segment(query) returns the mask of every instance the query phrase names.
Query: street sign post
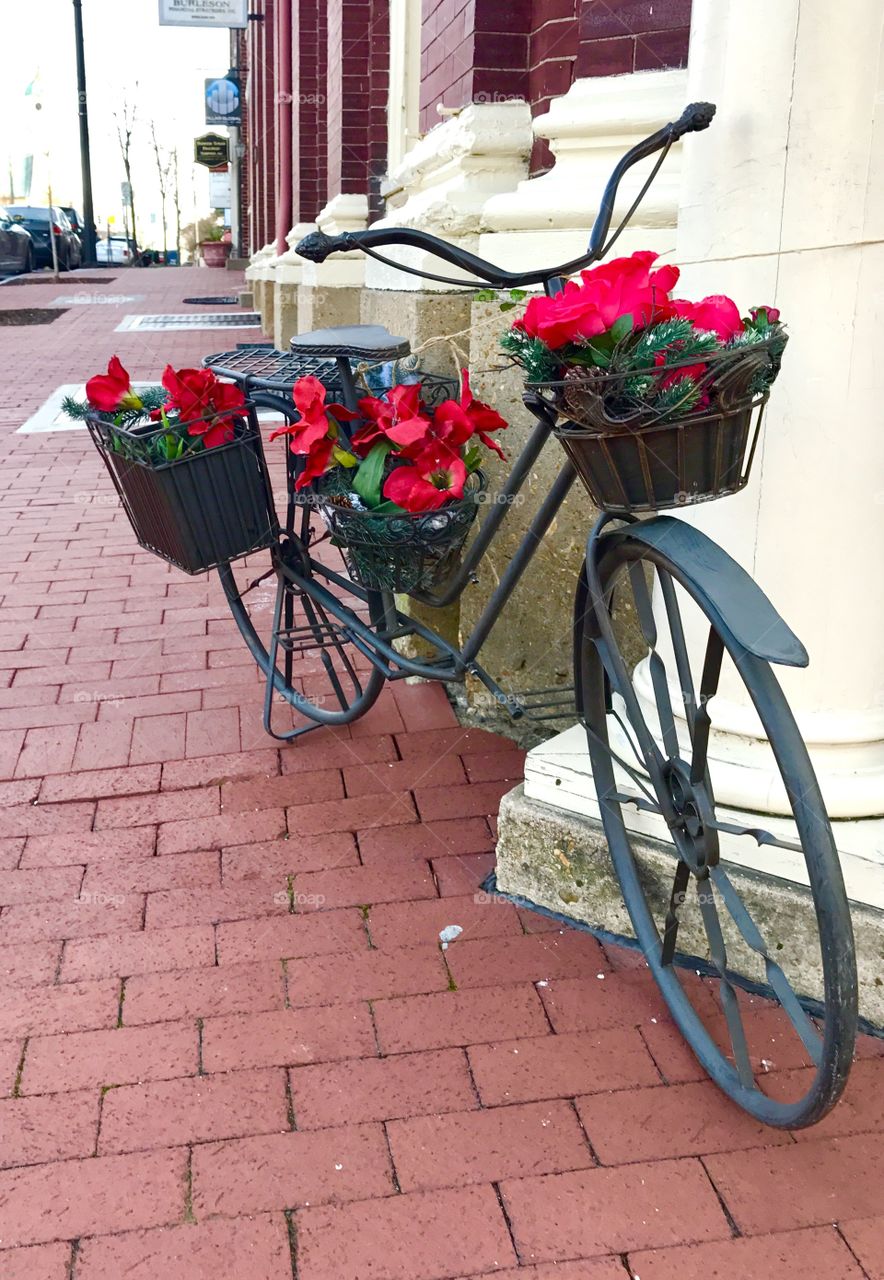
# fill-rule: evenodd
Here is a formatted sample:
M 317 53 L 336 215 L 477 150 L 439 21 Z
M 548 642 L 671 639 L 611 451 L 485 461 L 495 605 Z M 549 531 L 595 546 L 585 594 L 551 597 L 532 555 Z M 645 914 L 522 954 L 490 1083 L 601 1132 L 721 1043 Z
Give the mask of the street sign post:
M 194 139 L 194 161 L 209 168 L 216 168 L 229 162 L 229 139 L 214 133 L 207 133 Z
M 199 27 L 246 28 L 248 24 L 248 0 L 159 0 L 159 24 L 165 25 Z

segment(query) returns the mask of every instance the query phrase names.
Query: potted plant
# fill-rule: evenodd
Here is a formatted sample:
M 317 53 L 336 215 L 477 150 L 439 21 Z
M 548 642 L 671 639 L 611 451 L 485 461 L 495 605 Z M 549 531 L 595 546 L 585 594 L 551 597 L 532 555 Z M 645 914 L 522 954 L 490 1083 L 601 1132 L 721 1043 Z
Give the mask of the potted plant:
M 69 397 L 62 406 L 70 416 L 85 420 L 103 458 L 140 544 L 188 573 L 199 573 L 270 544 L 276 532 L 276 518 L 258 431 L 248 417 L 242 391 L 206 369 L 165 369 L 161 385 L 136 392 L 117 355 L 112 357 L 106 374 L 95 376 L 86 383 L 86 405 Z
M 741 488 L 747 481 L 764 402 L 777 375 L 787 339 L 776 308 L 758 306 L 743 318 L 733 300 L 720 294 L 692 302 L 671 297 L 680 274 L 675 266 L 654 267 L 656 253 L 638 252 L 585 271 L 555 296 L 533 298 L 502 340 L 503 349 L 527 373 L 526 404 L 538 417 L 547 418 L 598 507 L 611 510 L 648 511 L 718 497 Z
M 439 590 L 459 563 L 459 555 L 485 493 L 486 481 L 479 467 L 483 445 L 504 456 L 490 434 L 508 425 L 495 411 L 473 397 L 465 370 L 459 400 L 446 399 L 431 411 L 423 400 L 421 383 L 395 385 L 380 397 L 368 396 L 359 401 L 359 414 L 326 400 L 326 387 L 314 376 L 303 377 L 294 384 L 293 397 L 301 419 L 272 433 L 289 437 L 291 451 L 303 459 L 294 488 L 308 491 L 332 535 L 333 543 L 342 548 L 351 576 L 365 587 L 417 594 Z
M 229 234 L 220 226 L 214 226 L 209 229 L 204 238 L 199 244 L 203 259 L 207 267 L 224 267 L 231 253 L 232 243 Z

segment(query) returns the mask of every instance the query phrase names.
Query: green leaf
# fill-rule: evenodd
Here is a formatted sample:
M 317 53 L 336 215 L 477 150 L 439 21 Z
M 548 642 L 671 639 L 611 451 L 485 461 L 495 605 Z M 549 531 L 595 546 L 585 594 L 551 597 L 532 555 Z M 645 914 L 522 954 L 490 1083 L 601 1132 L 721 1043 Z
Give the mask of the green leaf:
M 377 514 L 391 515 L 402 514 L 407 514 L 404 509 L 394 502 L 390 500 L 383 500 L 372 510 Z
M 520 289 L 512 289 L 509 293 L 510 299 L 514 302 L 521 302 L 527 295 L 527 291 Z
M 494 301 L 496 297 L 495 291 L 491 289 L 484 289 L 477 291 L 474 295 L 474 301 Z
M 472 444 L 465 452 L 463 460 L 467 470 L 470 473 L 474 472 L 480 465 L 482 458 L 482 452 L 478 446 Z
M 631 314 L 627 313 L 619 317 L 609 332 L 614 342 L 617 343 L 627 336 L 633 329 L 633 318 Z
M 372 448 L 357 470 L 353 482 L 353 489 L 370 508 L 376 508 L 381 500 L 381 486 L 386 459 L 391 449 L 390 441 L 379 441 Z
M 502 302 L 498 305 L 501 312 L 505 312 L 511 310 L 515 308 L 517 304 L 516 302 Z
M 591 341 L 588 345 L 588 350 L 591 354 L 593 363 L 600 367 L 605 368 L 609 367 L 611 360 L 610 350 L 605 343 L 602 343 L 598 339 Z

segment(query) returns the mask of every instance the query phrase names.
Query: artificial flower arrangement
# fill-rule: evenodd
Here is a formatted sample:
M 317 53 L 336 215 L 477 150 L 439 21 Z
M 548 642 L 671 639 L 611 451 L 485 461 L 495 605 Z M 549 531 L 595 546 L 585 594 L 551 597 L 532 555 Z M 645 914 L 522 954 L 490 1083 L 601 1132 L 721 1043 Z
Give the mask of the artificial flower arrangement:
M 134 390 L 129 375 L 116 355 L 105 372 L 87 381 L 85 403 L 69 398 L 62 405 L 71 418 L 84 420 L 104 461 L 140 545 L 188 573 L 199 573 L 269 545 L 275 535 L 276 521 L 257 432 L 249 419 L 245 399 L 239 387 L 221 380 L 209 369 L 165 369 L 161 385 Z
M 477 472 L 483 455 L 479 443 L 503 457 L 503 451 L 490 434 L 508 425 L 497 412 L 473 396 L 465 369 L 459 400 L 447 399 L 430 411 L 421 397 L 421 383 L 395 385 L 380 397 L 368 396 L 359 400 L 357 414 L 336 403 L 326 403 L 327 389 L 315 376 L 303 376 L 294 385 L 292 394 L 300 419 L 277 430 L 269 437 L 287 436 L 291 452 L 305 459 L 294 485 L 299 491 L 312 484 L 321 492 L 334 494 L 339 504 L 385 516 L 432 512 L 464 497 L 468 478 Z
M 106 373 L 93 376 L 86 384 L 86 403 L 67 397 L 61 407 L 74 419 L 97 419 L 128 432 L 137 431 L 136 439 L 126 438 L 127 455 L 155 465 L 178 460 L 185 456 L 230 443 L 234 440 L 245 406 L 244 394 L 236 385 L 221 381 L 211 370 L 191 368 L 176 370 L 167 364 L 160 387 L 144 388 L 137 392 L 132 388 L 130 376 L 117 355 L 110 359 Z M 114 436 L 115 446 L 123 448 L 122 437 Z
M 748 349 L 762 346 L 765 358 L 753 363 L 746 393 L 763 395 L 777 375 L 786 338 L 776 307 L 756 307 L 744 318 L 731 298 L 718 294 L 694 302 L 671 297 L 680 273 L 672 264 L 654 268 L 656 253 L 640 251 L 581 272 L 579 281 L 569 281 L 558 295 L 533 297 L 502 340 L 503 350 L 524 369 L 529 382 L 558 386 L 565 409 L 579 420 L 581 407 L 590 427 L 625 421 L 632 427 L 670 422 L 714 408 L 718 386 Z

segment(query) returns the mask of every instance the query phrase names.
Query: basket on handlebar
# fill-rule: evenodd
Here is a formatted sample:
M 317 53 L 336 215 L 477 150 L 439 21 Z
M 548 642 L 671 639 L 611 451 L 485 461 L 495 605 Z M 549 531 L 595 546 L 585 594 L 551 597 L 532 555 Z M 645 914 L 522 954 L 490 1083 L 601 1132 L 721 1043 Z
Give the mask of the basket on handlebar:
M 714 352 L 704 357 L 702 373 L 691 367 L 701 395 L 690 413 L 661 415 L 659 410 L 624 392 L 624 376 L 599 369 L 571 368 L 560 381 L 529 384 L 525 403 L 539 416 L 554 412 L 553 432 L 572 462 L 594 503 L 602 510 L 642 513 L 713 500 L 740 491 L 748 481 L 770 384 L 778 369 L 780 351 L 762 342 L 752 346 Z M 660 372 L 649 368 L 649 377 Z

